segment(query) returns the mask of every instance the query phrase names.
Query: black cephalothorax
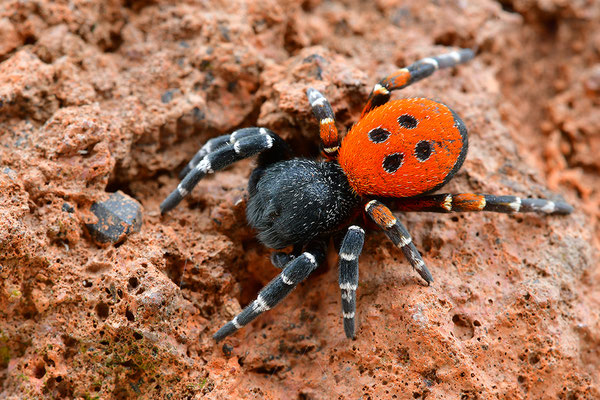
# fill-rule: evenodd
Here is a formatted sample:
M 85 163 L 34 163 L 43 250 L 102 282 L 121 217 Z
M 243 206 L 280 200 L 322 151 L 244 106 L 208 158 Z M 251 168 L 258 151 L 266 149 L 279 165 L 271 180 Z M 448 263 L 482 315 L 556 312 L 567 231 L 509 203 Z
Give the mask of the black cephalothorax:
M 258 239 L 268 247 L 275 249 L 281 249 L 291 245 L 304 245 L 316 239 L 325 239 L 349 221 L 360 205 L 360 200 L 352 191 L 340 166 L 334 162 L 320 162 L 297 158 L 291 160 L 283 161 L 270 165 L 253 174 L 260 173 L 260 177 L 249 185 L 249 199 L 247 205 L 247 219 L 250 225 L 256 229 Z

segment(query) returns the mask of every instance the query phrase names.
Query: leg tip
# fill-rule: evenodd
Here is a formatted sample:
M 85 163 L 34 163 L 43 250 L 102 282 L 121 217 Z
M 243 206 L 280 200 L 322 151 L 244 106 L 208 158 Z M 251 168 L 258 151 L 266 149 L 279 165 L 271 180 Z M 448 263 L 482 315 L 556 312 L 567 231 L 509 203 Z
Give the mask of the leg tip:
M 461 56 L 461 62 L 465 62 L 470 60 L 474 58 L 475 56 L 475 51 L 472 49 L 468 48 L 464 48 L 460 50 L 459 51 L 459 52 Z
M 355 320 L 353 319 L 348 319 L 344 318 L 344 323 L 343 321 L 345 336 L 346 334 L 346 338 L 351 339 L 355 339 Z
M 222 342 L 221 341 L 226 337 L 224 336 L 219 336 L 216 334 L 212 336 L 216 343 Z
M 162 215 L 165 215 L 169 211 L 166 206 L 161 203 L 160 208 L 159 206 L 160 210 L 160 214 Z
M 165 204 L 168 202 L 166 200 L 162 202 L 159 208 L 160 208 L 160 211 L 161 215 L 164 215 L 168 213 L 173 207 L 172 208 L 169 204 Z
M 218 343 L 228 336 L 235 332 L 237 329 L 231 321 L 230 321 L 222 327 L 213 335 L 213 339 Z
M 160 210 L 162 215 L 166 214 L 168 212 L 174 208 L 180 203 L 183 198 L 177 190 L 174 190 L 160 205 Z
M 563 202 L 559 202 L 555 203 L 555 214 L 563 215 L 567 215 L 572 213 L 574 211 L 574 207 L 567 203 Z
M 423 265 L 421 270 L 418 270 L 419 273 L 422 279 L 426 282 L 427 286 L 430 286 L 434 281 L 432 275 L 428 269 L 425 265 Z

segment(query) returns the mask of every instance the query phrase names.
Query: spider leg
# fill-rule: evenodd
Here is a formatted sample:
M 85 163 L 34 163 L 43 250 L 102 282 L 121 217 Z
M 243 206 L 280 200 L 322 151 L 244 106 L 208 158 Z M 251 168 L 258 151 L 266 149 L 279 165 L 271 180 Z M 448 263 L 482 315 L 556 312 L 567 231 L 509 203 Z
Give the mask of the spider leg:
M 342 306 L 343 324 L 346 337 L 352 339 L 355 335 L 356 294 L 356 290 L 358 286 L 359 272 L 359 266 L 358 259 L 361 253 L 364 242 L 365 231 L 358 226 L 354 225 L 349 227 L 342 242 L 339 253 L 339 286 L 341 290 Z
M 282 252 L 272 252 L 270 258 L 271 262 L 275 267 L 279 269 L 283 269 L 288 263 L 301 254 L 302 250 L 302 246 L 294 245 L 293 249 L 290 253 Z
M 552 201 L 544 199 L 534 198 L 523 198 L 515 196 L 501 196 L 482 194 L 465 193 L 457 194 L 447 194 L 441 194 L 422 196 L 413 198 L 395 199 L 393 208 L 399 211 L 423 211 L 447 213 L 452 212 L 485 211 L 508 213 L 523 212 L 534 212 L 546 214 L 556 214 L 563 215 L 570 214 L 573 210 L 573 206 L 561 201 Z
M 474 52 L 470 49 L 461 49 L 456 51 L 434 57 L 428 57 L 420 60 L 404 68 L 398 70 L 379 81 L 374 87 L 361 114 L 361 119 L 370 111 L 386 103 L 390 98 L 391 91 L 404 88 L 433 74 L 437 69 L 453 67 L 457 65 L 471 60 L 474 56 Z
M 257 128 L 243 128 L 233 132 L 230 134 L 222 135 L 208 140 L 183 169 L 179 172 L 179 178 L 182 179 L 208 154 L 229 143 L 233 144 L 238 140 L 244 137 L 255 135 L 257 134 Z
M 301 282 L 308 277 L 325 258 L 325 247 L 324 243 L 320 242 L 307 247 L 307 251 L 290 261 L 285 267 L 282 272 L 264 287 L 253 302 L 246 306 L 243 311 L 217 331 L 212 337 L 218 342 L 230 335 L 253 320 L 264 312 L 274 307 L 284 298 Z
M 290 253 L 280 252 L 273 252 L 270 257 L 271 262 L 276 268 L 281 269 L 285 268 L 286 265 L 296 257 L 292 254 Z
M 324 157 L 331 160 L 336 158 L 339 147 L 339 140 L 338 131 L 335 122 L 335 116 L 328 100 L 318 91 L 312 88 L 309 88 L 306 93 L 314 115 L 319 121 L 320 126 L 321 152 Z
M 250 157 L 259 153 L 269 150 L 284 153 L 286 146 L 282 139 L 277 135 L 271 131 L 265 128 L 245 128 L 243 137 L 239 138 L 234 135 L 237 131 L 232 134 L 234 140 L 230 141 L 204 156 L 201 161 L 196 164 L 185 176 L 176 188 L 160 205 L 161 213 L 164 214 L 174 208 L 196 185 L 205 175 L 224 168 L 239 160 Z
M 376 200 L 371 200 L 365 207 L 365 211 L 369 216 L 386 234 L 395 245 L 400 247 L 406 257 L 412 266 L 429 285 L 433 280 L 432 276 L 425 264 L 419 252 L 416 248 L 408 231 L 393 215 L 389 208 Z

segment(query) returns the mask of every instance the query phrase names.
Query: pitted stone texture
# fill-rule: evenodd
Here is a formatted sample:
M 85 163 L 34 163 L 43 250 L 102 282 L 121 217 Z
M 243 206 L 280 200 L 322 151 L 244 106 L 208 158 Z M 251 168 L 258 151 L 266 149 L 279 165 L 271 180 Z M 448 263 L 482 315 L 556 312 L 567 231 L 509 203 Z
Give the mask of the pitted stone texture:
M 142 224 L 142 214 L 141 205 L 135 200 L 121 192 L 116 192 L 111 194 L 107 200 L 95 203 L 91 207 L 92 213 L 98 218 L 98 222 L 91 224 L 85 224 L 91 236 L 98 242 L 103 243 L 117 243 L 125 239 L 126 236 L 135 232 L 139 232 Z

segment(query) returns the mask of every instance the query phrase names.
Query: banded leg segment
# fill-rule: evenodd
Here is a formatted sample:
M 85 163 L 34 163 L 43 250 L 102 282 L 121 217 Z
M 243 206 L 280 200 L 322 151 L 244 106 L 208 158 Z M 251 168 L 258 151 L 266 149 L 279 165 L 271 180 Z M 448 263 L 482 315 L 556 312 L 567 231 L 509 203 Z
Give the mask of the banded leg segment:
M 423 211 L 447 213 L 452 212 L 486 211 L 507 213 L 526 212 L 535 212 L 545 214 L 553 214 L 564 215 L 569 214 L 573 211 L 573 207 L 564 202 L 558 201 L 556 202 L 544 199 L 534 198 L 523 198 L 515 196 L 499 196 L 483 194 L 464 193 L 458 194 L 447 194 L 442 194 L 423 196 L 414 198 L 398 199 L 394 199 L 394 209 L 400 211 Z
M 429 285 L 433 280 L 432 276 L 425 264 L 419 252 L 416 248 L 408 231 L 395 217 L 392 213 L 389 208 L 376 200 L 371 200 L 365 207 L 366 212 L 369 216 L 386 234 L 395 245 L 400 247 L 406 257 L 412 266 Z
M 176 188 L 160 205 L 161 213 L 164 214 L 174 208 L 197 184 L 205 175 L 224 168 L 241 159 L 247 158 L 269 149 L 274 148 L 283 142 L 281 138 L 271 131 L 265 128 L 246 128 L 253 131 L 245 131 L 244 136 L 233 141 L 229 141 L 212 152 L 208 154 L 190 170 Z
M 179 178 L 183 179 L 192 169 L 196 167 L 203 158 L 210 153 L 227 144 L 233 144 L 238 140 L 244 137 L 255 135 L 260 128 L 250 127 L 252 128 L 242 128 L 231 133 L 213 138 L 207 141 L 184 168 L 179 172 Z
M 422 59 L 385 77 L 375 85 L 361 114 L 361 119 L 370 111 L 384 104 L 390 99 L 391 91 L 404 88 L 433 74 L 437 69 L 454 67 L 459 64 L 464 63 L 470 60 L 474 57 L 474 52 L 470 49 L 460 49 L 460 50 L 434 57 L 430 57 Z
M 256 318 L 264 312 L 274 307 L 284 298 L 301 282 L 308 277 L 325 258 L 325 247 L 323 243 L 312 247 L 288 263 L 280 274 L 265 286 L 259 293 L 256 299 L 251 303 L 245 307 L 243 311 L 217 331 L 213 337 L 217 342 L 232 334 Z
M 320 128 L 320 134 L 322 150 L 322 155 L 328 159 L 336 159 L 339 148 L 339 137 L 337 129 L 335 125 L 335 116 L 331 106 L 327 99 L 318 91 L 312 88 L 309 88 L 306 93 L 314 115 L 319 120 Z
M 354 225 L 349 227 L 342 242 L 339 253 L 339 286 L 341 290 L 343 324 L 346 337 L 352 339 L 355 335 L 356 296 L 356 291 L 358 286 L 359 272 L 359 267 L 358 260 L 363 248 L 365 233 L 363 229 Z

